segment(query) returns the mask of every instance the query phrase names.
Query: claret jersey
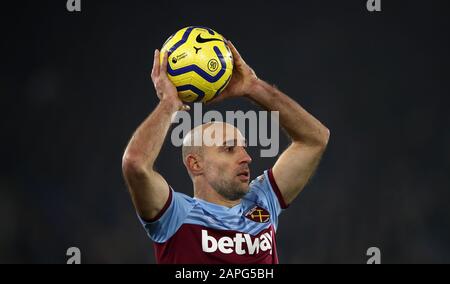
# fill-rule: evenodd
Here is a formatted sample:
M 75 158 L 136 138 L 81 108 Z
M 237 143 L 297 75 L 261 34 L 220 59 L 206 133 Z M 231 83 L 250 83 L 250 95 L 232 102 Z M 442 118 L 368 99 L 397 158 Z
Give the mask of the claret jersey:
M 200 264 L 274 264 L 278 263 L 275 235 L 278 225 L 278 215 L 287 207 L 276 184 L 271 169 L 270 169 L 250 183 L 250 189 L 239 204 L 231 208 L 211 203 L 176 192 L 171 189 L 168 200 L 164 208 L 155 219 L 147 221 L 140 219 L 149 236 L 154 242 L 157 263 L 165 264 L 189 263 Z

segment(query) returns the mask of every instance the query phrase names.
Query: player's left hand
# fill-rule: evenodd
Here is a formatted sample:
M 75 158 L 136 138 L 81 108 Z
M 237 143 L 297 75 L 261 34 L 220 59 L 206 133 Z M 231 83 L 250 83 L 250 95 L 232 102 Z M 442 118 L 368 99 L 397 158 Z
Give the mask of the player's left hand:
M 255 86 L 259 79 L 254 71 L 243 59 L 233 44 L 229 41 L 226 42 L 231 51 L 233 55 L 234 63 L 233 75 L 228 85 L 219 96 L 208 102 L 205 104 L 215 103 L 219 102 L 227 98 L 247 96 L 250 95 Z

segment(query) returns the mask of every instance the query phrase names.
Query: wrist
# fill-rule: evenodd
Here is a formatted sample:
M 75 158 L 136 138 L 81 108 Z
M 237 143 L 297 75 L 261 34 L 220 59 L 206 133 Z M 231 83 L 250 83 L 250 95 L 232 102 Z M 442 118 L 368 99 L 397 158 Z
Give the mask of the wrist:
M 164 108 L 166 110 L 172 113 L 176 112 L 177 111 L 183 106 L 183 102 L 177 97 L 175 98 L 164 98 L 160 100 L 160 106 Z
M 247 90 L 244 92 L 244 96 L 250 98 L 256 94 L 258 94 L 259 93 L 261 89 L 261 84 L 262 82 L 263 81 L 258 78 L 254 78 L 250 83 L 247 83 Z

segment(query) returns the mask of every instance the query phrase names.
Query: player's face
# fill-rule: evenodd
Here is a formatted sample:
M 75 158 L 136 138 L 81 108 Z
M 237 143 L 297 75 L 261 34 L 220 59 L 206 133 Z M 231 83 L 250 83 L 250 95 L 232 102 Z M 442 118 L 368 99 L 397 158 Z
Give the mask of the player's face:
M 250 172 L 249 165 L 252 160 L 246 150 L 246 146 L 245 139 L 237 129 L 226 124 L 225 132 L 216 137 L 216 142 L 215 146 L 205 147 L 205 176 L 210 184 L 220 195 L 229 200 L 235 201 L 240 199 L 249 191 Z

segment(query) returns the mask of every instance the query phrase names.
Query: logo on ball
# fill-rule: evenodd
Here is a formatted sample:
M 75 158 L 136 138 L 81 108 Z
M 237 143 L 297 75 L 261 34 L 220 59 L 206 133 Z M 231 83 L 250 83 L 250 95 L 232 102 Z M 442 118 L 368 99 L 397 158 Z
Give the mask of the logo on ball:
M 208 63 L 208 67 L 209 71 L 214 72 L 218 69 L 219 65 L 218 61 L 215 59 L 211 59 Z

